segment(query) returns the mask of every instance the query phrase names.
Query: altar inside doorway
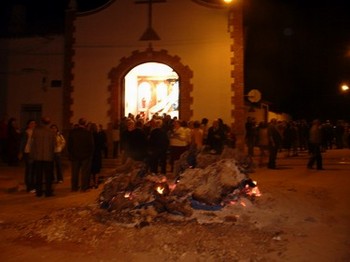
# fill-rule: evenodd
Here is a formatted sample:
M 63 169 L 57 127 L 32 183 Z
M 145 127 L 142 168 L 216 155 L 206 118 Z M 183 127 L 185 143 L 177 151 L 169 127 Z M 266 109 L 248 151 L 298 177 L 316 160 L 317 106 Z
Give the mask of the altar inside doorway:
M 139 65 L 133 68 L 125 77 L 125 117 L 130 113 L 134 115 L 140 115 L 145 120 L 149 120 L 155 115 L 161 115 L 166 114 L 172 117 L 179 117 L 179 94 L 180 90 L 179 83 L 179 76 L 172 68 L 165 64 L 153 62 L 147 62 Z

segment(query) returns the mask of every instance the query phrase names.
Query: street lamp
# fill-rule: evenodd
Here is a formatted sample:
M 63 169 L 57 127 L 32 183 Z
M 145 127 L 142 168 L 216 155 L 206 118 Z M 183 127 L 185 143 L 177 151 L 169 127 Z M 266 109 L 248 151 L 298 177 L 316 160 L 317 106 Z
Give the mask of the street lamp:
M 342 84 L 341 87 L 341 91 L 344 92 L 348 92 L 349 90 L 349 86 L 346 84 Z

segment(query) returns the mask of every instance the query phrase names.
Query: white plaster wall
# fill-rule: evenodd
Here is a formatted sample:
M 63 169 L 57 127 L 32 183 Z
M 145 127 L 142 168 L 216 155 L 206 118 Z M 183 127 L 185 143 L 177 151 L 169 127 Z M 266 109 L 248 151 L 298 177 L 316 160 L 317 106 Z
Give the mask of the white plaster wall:
M 163 49 L 167 50 L 169 55 L 180 57 L 182 63 L 194 72 L 192 83 L 194 88 L 191 95 L 194 99 L 192 107 L 194 119 L 200 120 L 203 116 L 212 119 L 219 117 L 223 118 L 225 122 L 231 122 L 231 81 L 230 49 L 231 41 L 227 27 L 227 16 L 228 10 L 207 8 L 188 0 L 169 0 L 165 3 L 153 4 L 153 27 L 162 40 L 152 42 L 155 51 Z M 90 120 L 105 123 L 109 122 L 107 112 L 110 107 L 106 102 L 109 96 L 108 87 L 109 83 L 108 74 L 112 68 L 119 64 L 122 57 L 128 57 L 136 50 L 144 51 L 148 46 L 148 42 L 143 42 L 138 40 L 147 27 L 147 5 L 136 5 L 131 1 L 116 1 L 110 7 L 95 14 L 78 17 L 75 24 L 76 31 L 75 36 L 75 49 L 76 53 L 73 60 L 75 65 L 73 71 L 74 77 L 73 84 L 75 91 L 72 95 L 74 101 L 72 108 L 74 115 L 72 121 L 76 122 L 79 117 L 84 116 Z
M 88 49 L 77 49 L 77 57 L 79 57 L 79 73 L 75 73 L 73 82 L 74 88 L 74 92 L 72 93 L 73 99 L 73 122 L 77 122 L 79 118 L 84 117 L 93 122 L 104 124 L 108 122 L 107 116 L 107 112 L 109 109 L 108 99 L 110 96 L 108 90 L 109 83 L 108 74 L 111 69 L 111 65 L 115 64 L 115 61 L 108 50 L 104 49 L 97 49 L 92 52 Z
M 42 104 L 42 114 L 51 117 L 52 121 L 62 128 L 62 87 L 54 88 L 50 86 L 52 80 L 63 80 L 63 48 L 64 44 L 63 37 L 59 36 L 46 38 L 36 37 L 30 38 L 12 39 L 8 39 L 7 68 L 7 72 L 6 76 L 7 80 L 7 103 L 6 110 L 9 117 L 15 117 L 20 121 L 21 107 L 24 104 Z M 46 77 L 46 89 L 43 85 L 43 77 Z M 26 123 L 19 123 L 23 127 Z

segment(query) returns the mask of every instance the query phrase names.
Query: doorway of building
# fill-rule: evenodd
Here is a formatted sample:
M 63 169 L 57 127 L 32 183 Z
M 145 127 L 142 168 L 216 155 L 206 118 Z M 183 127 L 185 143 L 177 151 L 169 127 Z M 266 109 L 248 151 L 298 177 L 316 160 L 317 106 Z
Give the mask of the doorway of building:
M 21 129 L 25 129 L 26 127 L 27 122 L 30 120 L 34 120 L 38 123 L 40 123 L 41 118 L 42 114 L 42 105 L 40 104 L 22 104 L 21 106 L 20 125 Z
M 179 117 L 179 76 L 172 68 L 165 64 L 156 62 L 147 62 L 138 65 L 131 69 L 125 77 L 124 108 L 125 116 L 131 113 L 135 116 L 140 115 L 145 120 L 151 119 L 155 115 L 161 116 L 164 114 L 170 115 L 172 117 Z

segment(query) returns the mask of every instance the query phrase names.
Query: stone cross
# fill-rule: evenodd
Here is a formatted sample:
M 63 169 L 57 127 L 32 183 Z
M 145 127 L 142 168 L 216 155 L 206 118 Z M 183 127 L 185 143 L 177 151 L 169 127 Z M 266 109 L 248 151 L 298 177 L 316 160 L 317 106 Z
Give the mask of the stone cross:
M 160 38 L 153 28 L 152 27 L 152 7 L 153 3 L 163 3 L 167 1 L 165 0 L 139 0 L 135 2 L 138 4 L 148 4 L 148 25 L 146 30 L 143 34 L 140 39 L 141 41 L 145 41 L 160 40 Z

